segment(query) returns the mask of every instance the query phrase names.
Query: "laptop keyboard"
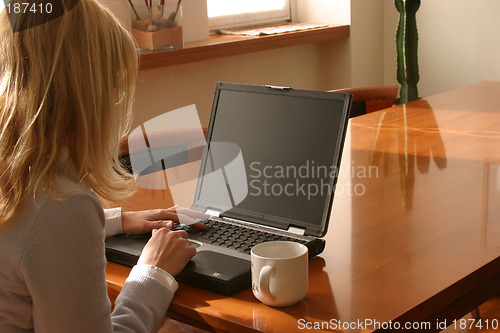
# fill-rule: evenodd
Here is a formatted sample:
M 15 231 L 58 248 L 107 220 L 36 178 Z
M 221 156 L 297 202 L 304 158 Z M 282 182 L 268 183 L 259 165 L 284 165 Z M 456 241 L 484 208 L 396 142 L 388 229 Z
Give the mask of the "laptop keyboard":
M 175 225 L 174 230 L 184 230 L 195 239 L 218 246 L 220 246 L 236 250 L 243 253 L 250 254 L 251 248 L 256 245 L 264 242 L 275 241 L 293 241 L 305 244 L 305 240 L 289 237 L 268 232 L 257 230 L 239 225 L 234 225 L 209 219 L 199 222 L 204 224 L 208 228 L 205 230 L 200 230 L 188 225 Z

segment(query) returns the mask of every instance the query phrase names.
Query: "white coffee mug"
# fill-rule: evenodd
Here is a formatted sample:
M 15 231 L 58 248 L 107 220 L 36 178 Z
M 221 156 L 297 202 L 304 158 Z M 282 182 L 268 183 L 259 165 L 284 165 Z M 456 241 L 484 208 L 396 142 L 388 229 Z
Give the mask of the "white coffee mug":
M 304 245 L 299 243 L 286 241 L 274 241 L 260 244 L 253 247 L 251 253 L 252 289 L 255 297 L 265 304 L 273 306 L 287 306 L 292 305 L 298 302 L 306 296 L 308 291 L 308 248 Z

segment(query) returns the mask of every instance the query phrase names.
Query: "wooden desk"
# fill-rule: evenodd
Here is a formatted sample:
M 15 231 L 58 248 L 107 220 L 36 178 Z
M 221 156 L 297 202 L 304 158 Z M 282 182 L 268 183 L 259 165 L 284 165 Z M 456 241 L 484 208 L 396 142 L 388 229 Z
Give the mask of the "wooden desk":
M 259 303 L 248 289 L 231 298 L 182 284 L 169 310 L 169 315 L 216 331 L 245 332 L 249 331 L 290 332 L 312 325 L 335 331 L 336 319 L 352 325 L 350 331 L 370 332 L 378 328 L 373 325 L 358 326 L 357 322 L 368 324 L 365 320 L 375 321 L 379 324 L 392 322 L 392 326 L 428 322 L 434 326 L 446 319 L 449 324 L 500 291 L 500 97 L 500 82 L 485 82 L 352 119 L 348 131 L 338 186 L 326 239 L 327 243 L 324 253 L 310 262 L 310 283 L 308 296 L 297 305 L 286 308 L 272 308 Z M 108 267 L 108 284 L 118 291 L 130 269 L 110 263 Z M 168 199 L 154 190 L 146 190 L 139 194 L 161 203 Z

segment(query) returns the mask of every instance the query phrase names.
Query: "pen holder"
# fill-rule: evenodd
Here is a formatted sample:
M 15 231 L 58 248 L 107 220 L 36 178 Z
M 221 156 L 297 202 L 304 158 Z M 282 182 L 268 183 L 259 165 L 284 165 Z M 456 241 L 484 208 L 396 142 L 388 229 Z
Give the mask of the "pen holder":
M 182 7 L 179 0 L 165 0 L 163 4 L 157 0 L 156 2 L 145 0 L 141 3 L 142 0 L 129 0 L 131 6 L 132 30 L 132 34 L 139 48 L 149 50 L 155 50 L 177 48 L 183 48 L 182 18 Z

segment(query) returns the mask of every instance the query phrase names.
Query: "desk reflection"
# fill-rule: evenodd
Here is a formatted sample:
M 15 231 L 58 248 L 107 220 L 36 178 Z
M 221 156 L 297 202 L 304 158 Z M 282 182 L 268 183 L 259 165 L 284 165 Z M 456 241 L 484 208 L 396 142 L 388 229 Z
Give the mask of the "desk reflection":
M 413 199 L 415 179 L 415 167 L 423 174 L 429 171 L 431 156 L 436 166 L 440 169 L 446 168 L 447 163 L 445 146 L 432 109 L 427 101 L 421 99 L 420 103 L 422 107 L 416 115 L 407 112 L 406 105 L 380 112 L 377 122 L 373 130 L 372 146 L 370 150 L 369 161 L 369 166 L 376 166 L 381 170 L 386 179 L 396 168 L 393 163 L 397 156 L 397 165 L 400 178 L 400 190 L 404 206 L 408 209 L 413 208 Z

